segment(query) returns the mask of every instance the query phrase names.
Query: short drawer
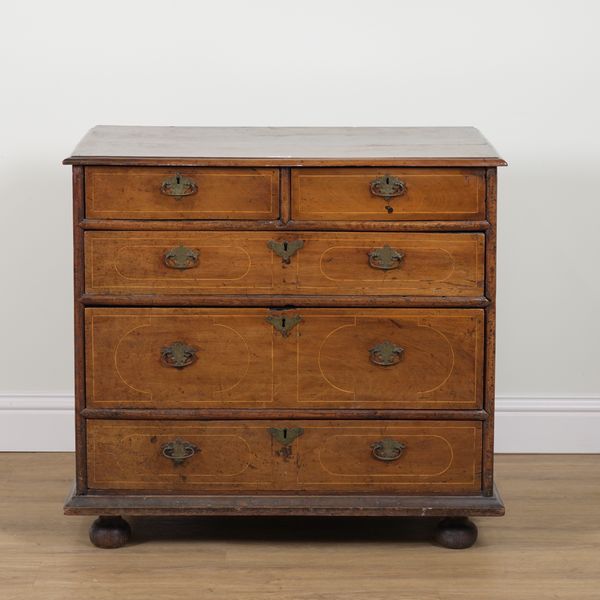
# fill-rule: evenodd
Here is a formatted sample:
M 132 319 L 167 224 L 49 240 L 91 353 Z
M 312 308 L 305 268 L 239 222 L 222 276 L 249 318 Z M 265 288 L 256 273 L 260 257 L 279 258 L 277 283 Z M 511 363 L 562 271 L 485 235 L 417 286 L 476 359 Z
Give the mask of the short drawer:
M 85 232 L 85 288 L 87 294 L 261 294 L 362 295 L 483 296 L 484 266 L 484 235 L 480 233 L 413 233 L 399 234 L 287 232 L 203 232 L 170 234 L 162 232 L 89 232 Z
M 482 169 L 422 168 L 304 168 L 292 170 L 292 219 L 297 220 L 319 221 L 362 220 L 374 221 L 435 220 L 443 221 L 456 220 L 479 220 L 485 218 L 485 175 Z
M 86 217 L 97 219 L 224 219 L 242 220 L 275 219 L 279 214 L 279 170 L 266 168 L 199 168 L 87 167 L 85 171 L 85 191 Z
M 124 490 L 172 493 L 211 493 L 245 491 L 276 492 L 280 491 L 317 492 L 378 492 L 462 494 L 478 493 L 481 489 L 482 427 L 478 421 L 346 421 L 187 421 L 135 421 L 89 420 L 87 426 L 88 487 L 92 490 Z
M 85 314 L 87 406 L 101 408 L 200 408 L 204 407 L 261 408 L 339 408 L 476 409 L 482 405 L 484 317 L 482 309 L 305 309 L 274 311 L 266 309 L 222 308 L 192 309 L 86 308 Z

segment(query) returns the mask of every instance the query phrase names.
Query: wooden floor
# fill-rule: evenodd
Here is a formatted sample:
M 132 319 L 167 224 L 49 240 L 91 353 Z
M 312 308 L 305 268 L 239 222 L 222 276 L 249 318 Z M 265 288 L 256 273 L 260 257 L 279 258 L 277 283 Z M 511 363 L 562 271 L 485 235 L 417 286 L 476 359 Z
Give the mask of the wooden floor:
M 497 479 L 507 506 L 507 517 L 477 519 L 481 535 L 475 547 L 461 551 L 448 550 L 428 544 L 429 521 L 365 519 L 250 519 L 242 518 L 133 520 L 134 536 L 131 545 L 117 550 L 100 550 L 90 545 L 86 534 L 91 518 L 62 516 L 62 503 L 72 480 L 73 458 L 70 454 L 6 454 L 0 454 L 0 600 L 115 600 L 204 599 L 251 600 L 455 600 L 600 599 L 600 456 L 500 456 L 497 460 Z

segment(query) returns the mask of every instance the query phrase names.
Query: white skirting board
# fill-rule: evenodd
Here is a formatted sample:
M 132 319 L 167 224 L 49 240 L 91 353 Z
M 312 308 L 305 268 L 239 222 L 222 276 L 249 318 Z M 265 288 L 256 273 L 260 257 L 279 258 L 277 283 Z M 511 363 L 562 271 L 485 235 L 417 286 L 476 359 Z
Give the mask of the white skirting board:
M 529 395 L 525 396 L 498 396 L 496 403 L 496 453 L 600 453 L 600 396 L 568 396 Z M 13 394 L 3 393 L 0 397 L 0 451 L 73 451 L 74 445 L 73 395 L 50 393 Z

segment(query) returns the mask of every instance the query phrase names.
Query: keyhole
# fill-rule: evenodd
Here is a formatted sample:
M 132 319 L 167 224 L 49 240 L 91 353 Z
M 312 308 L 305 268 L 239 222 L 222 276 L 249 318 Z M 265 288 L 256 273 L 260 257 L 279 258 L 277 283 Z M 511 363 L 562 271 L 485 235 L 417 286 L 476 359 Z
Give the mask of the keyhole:
M 288 250 L 288 243 L 289 242 L 285 241 L 284 240 L 283 245 L 284 252 L 287 252 Z
M 179 184 L 180 184 L 180 176 L 178 173 L 176 176 L 176 183 Z
M 287 439 L 287 435 L 288 431 L 287 428 L 284 428 L 283 431 L 283 438 L 286 439 Z
M 390 177 L 388 176 L 386 176 L 386 184 L 389 185 L 390 183 Z
M 284 317 L 283 316 L 281 321 L 282 325 L 282 329 L 283 327 L 285 330 L 286 324 L 286 318 Z

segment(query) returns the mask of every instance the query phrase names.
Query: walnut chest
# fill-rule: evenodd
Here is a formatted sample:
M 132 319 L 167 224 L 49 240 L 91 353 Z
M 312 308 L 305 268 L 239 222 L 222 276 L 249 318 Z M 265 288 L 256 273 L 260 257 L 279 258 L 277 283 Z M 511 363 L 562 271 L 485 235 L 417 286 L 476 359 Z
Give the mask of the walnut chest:
M 505 163 L 475 128 L 227 128 L 99 126 L 89 131 L 66 163 L 73 167 L 74 222 L 77 474 L 75 486 L 64 512 L 99 516 L 90 529 L 92 542 L 104 548 L 125 544 L 131 531 L 123 517 L 139 515 L 359 515 L 440 517 L 436 540 L 447 547 L 467 547 L 476 540 L 477 528 L 467 517 L 504 514 L 493 480 L 496 168 Z

